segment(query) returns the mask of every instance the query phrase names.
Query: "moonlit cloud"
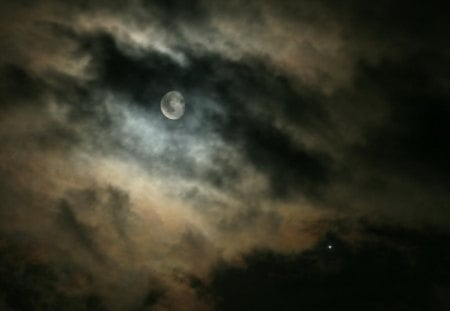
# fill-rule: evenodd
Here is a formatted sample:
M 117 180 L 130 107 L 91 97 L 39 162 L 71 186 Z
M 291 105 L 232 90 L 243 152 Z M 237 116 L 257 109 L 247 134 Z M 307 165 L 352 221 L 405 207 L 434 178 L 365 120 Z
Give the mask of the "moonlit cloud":
M 338 5 L 327 1 L 229 1 L 225 3 L 202 1 L 84 1 L 65 4 L 50 0 L 5 2 L 0 5 L 0 214 L 0 310 L 60 309 L 79 310 L 215 310 L 295 308 L 366 308 L 365 301 L 379 301 L 379 309 L 420 307 L 443 311 L 448 304 L 448 250 L 436 250 L 449 242 L 449 111 L 447 19 L 436 3 L 392 3 L 386 0 L 375 5 L 346 1 Z M 159 109 L 162 96 L 173 89 L 182 93 L 186 101 L 186 113 L 176 121 L 165 118 Z M 358 296 L 354 301 L 349 293 L 357 289 Z

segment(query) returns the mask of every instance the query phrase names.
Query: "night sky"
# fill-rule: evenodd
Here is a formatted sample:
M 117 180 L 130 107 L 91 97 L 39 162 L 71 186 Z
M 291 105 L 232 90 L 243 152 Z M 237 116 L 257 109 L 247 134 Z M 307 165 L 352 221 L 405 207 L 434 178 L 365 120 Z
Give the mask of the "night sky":
M 450 18 L 439 1 L 272 0 L 220 1 L 194 0 L 91 0 L 67 1 L 45 0 L 1 0 L 0 9 L 0 310 L 109 310 L 113 311 L 166 310 L 450 310 Z M 161 98 L 174 89 L 182 94 L 186 103 L 184 115 L 175 121 L 165 117 L 161 111 Z

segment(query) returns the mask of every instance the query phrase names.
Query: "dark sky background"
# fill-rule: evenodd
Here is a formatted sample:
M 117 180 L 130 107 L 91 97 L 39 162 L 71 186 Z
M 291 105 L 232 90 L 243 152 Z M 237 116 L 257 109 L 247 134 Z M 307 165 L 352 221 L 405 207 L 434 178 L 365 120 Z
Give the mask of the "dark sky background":
M 262 1 L 180 1 L 103 1 L 3 0 L 0 11 L 0 310 L 450 310 L 450 48 L 448 15 L 438 1 Z M 177 121 L 163 117 L 159 100 L 172 89 L 182 93 L 186 101 L 186 113 Z

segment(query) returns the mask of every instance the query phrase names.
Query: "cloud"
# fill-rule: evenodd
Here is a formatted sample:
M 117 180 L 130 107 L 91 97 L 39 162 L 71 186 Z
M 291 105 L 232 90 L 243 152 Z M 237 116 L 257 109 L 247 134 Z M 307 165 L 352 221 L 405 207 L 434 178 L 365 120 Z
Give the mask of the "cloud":
M 69 306 L 74 310 L 106 310 L 105 303 L 102 297 L 91 288 L 90 274 L 81 267 L 66 264 L 59 262 L 53 262 L 48 260 L 37 244 L 30 245 L 30 241 L 23 237 L 2 235 L 2 241 L 0 251 L 1 278 L 0 285 L 2 296 L 0 300 L 0 304 L 4 310 L 60 308 L 65 308 Z
M 32 76 L 19 66 L 11 64 L 4 64 L 1 68 L 0 93 L 2 97 L 1 99 L 3 111 L 4 110 L 9 107 L 25 102 L 34 101 L 39 98 L 42 92 L 42 88 L 46 86 L 43 82 Z
M 380 302 L 394 307 L 393 294 L 398 289 L 399 303 L 411 304 L 404 287 L 412 292 L 427 291 L 438 278 L 432 273 L 425 273 L 425 243 L 409 254 L 400 244 L 426 238 L 412 232 L 424 226 L 445 231 L 448 227 L 449 146 L 448 65 L 447 18 L 437 3 L 383 1 L 376 4 L 289 1 L 230 1 L 224 3 L 169 1 L 87 1 L 68 4 L 45 0 L 34 3 L 5 1 L 0 6 L 0 137 L 3 145 L 0 151 L 0 231 L 5 241 L 17 235 L 30 243 L 13 239 L 6 243 L 2 264 L 12 284 L 12 290 L 2 283 L 0 308 L 27 308 L 33 302 L 25 299 L 22 307 L 14 296 L 20 280 L 38 279 L 43 288 L 51 288 L 55 294 L 26 286 L 37 305 L 59 306 L 60 301 L 73 301 L 74 309 L 102 308 L 170 310 L 224 308 L 238 300 L 254 305 L 264 300 L 249 299 L 262 292 L 267 307 L 283 296 L 286 304 L 315 306 L 333 301 L 341 305 L 350 294 L 336 279 L 349 280 L 350 287 L 370 301 L 373 285 L 363 277 L 387 286 L 379 291 Z M 185 116 L 174 123 L 160 113 L 160 98 L 170 90 L 182 91 L 187 103 Z M 312 247 L 326 232 L 338 228 L 345 231 L 330 239 L 342 248 L 331 254 L 321 248 L 327 239 Z M 237 274 L 257 289 L 243 298 L 230 289 Z M 200 299 L 189 279 L 194 278 L 216 300 Z M 383 229 L 354 231 L 361 216 Z M 45 259 L 38 259 L 38 272 L 19 274 L 35 262 L 33 243 Z M 312 294 L 299 301 L 293 290 L 279 291 L 286 284 Z M 394 281 L 391 285 L 383 271 L 391 265 L 400 269 L 393 272 Z M 244 270 L 231 264 L 240 258 L 250 269 Z M 322 299 L 314 286 L 324 287 L 329 299 Z M 411 229 L 405 236 L 386 227 Z M 408 285 L 407 274 L 424 282 Z M 24 259 L 16 264 L 12 258 L 23 251 Z M 352 280 L 351 266 L 361 273 Z M 409 260 L 419 260 L 418 266 L 408 267 Z M 435 301 L 425 294 L 423 304 Z M 433 251 L 431 258 L 448 255 Z M 211 270 L 215 262 L 222 263 L 218 270 Z M 355 305 L 364 303 L 356 296 Z
M 101 261 L 104 261 L 103 255 L 99 252 L 98 252 L 96 244 L 91 237 L 92 233 L 90 231 L 94 228 L 90 228 L 79 222 L 76 218 L 75 214 L 67 203 L 64 200 L 61 204 L 60 209 L 61 219 L 63 227 L 68 228 L 73 234 L 78 242 L 96 258 Z
M 327 155 L 309 151 L 303 146 L 294 143 L 282 129 L 277 128 L 271 119 L 273 114 L 281 114 L 281 118 L 300 123 L 305 128 L 326 124 L 327 118 L 320 105 L 320 95 L 309 92 L 307 97 L 293 87 L 285 77 L 272 76 L 269 69 L 258 59 L 247 59 L 237 62 L 225 59 L 218 55 L 200 56 L 186 56 L 189 66 L 182 66 L 168 56 L 160 53 L 149 53 L 143 58 L 136 58 L 121 51 L 109 35 L 102 34 L 82 40 L 95 43 L 90 49 L 96 50 L 93 61 L 99 69 L 98 86 L 111 90 L 141 106 L 150 113 L 155 114 L 159 109 L 159 100 L 166 90 L 176 89 L 184 91 L 186 97 L 191 100 L 191 116 L 187 115 L 175 127 L 183 127 L 188 135 L 187 140 L 209 139 L 208 131 L 218 135 L 229 146 L 233 146 L 246 157 L 249 163 L 273 180 L 272 191 L 282 196 L 290 192 L 290 188 L 303 184 L 323 183 L 327 178 Z M 216 168 L 198 176 L 203 180 L 209 180 L 218 187 L 230 183 L 223 178 L 237 178 L 239 169 L 229 167 L 230 163 L 216 162 L 214 165 L 227 164 L 226 170 L 219 167 L 216 174 Z M 184 149 L 187 142 L 179 140 L 177 144 L 177 154 L 173 154 L 182 165 L 177 166 L 177 170 L 185 170 L 195 164 L 187 164 Z M 284 172 L 286 163 L 290 166 L 290 175 L 277 176 L 277 172 Z M 211 99 L 196 97 L 199 90 Z M 210 102 L 222 108 L 215 111 Z M 191 175 L 196 173 L 189 169 L 186 173 Z M 293 162 L 299 163 L 292 167 Z M 189 55 L 187 50 L 184 55 Z
M 376 310 L 381 307 L 386 309 L 409 308 L 420 308 L 436 310 L 445 310 L 449 302 L 444 293 L 448 290 L 448 250 L 445 246 L 448 242 L 448 235 L 433 232 L 415 231 L 387 228 L 371 228 L 370 238 L 361 240 L 355 244 L 350 244 L 334 234 L 328 234 L 313 247 L 301 253 L 287 254 L 278 254 L 268 250 L 258 250 L 245 255 L 240 264 L 219 263 L 211 272 L 211 281 L 205 284 L 199 283 L 194 279 L 193 283 L 201 295 L 212 302 L 215 310 L 230 310 L 238 308 L 270 310 L 277 308 L 289 309 L 293 308 L 314 309 L 358 310 L 362 308 Z

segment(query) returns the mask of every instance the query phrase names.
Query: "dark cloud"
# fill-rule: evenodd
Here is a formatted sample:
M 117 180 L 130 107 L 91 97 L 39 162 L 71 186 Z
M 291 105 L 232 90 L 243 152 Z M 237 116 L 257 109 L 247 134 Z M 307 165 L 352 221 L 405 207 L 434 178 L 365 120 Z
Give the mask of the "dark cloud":
M 440 82 L 450 78 L 447 74 L 443 73 L 439 66 L 443 60 L 436 59 L 436 55 L 420 54 L 399 62 L 384 62 L 377 66 L 364 69 L 365 79 L 377 86 L 382 91 L 384 96 L 389 103 L 389 116 L 382 128 L 374 128 L 367 133 L 365 146 L 363 148 L 364 156 L 373 164 L 386 167 L 390 171 L 394 170 L 407 175 L 411 178 L 425 179 L 431 182 L 435 180 L 448 182 L 449 170 L 447 158 L 450 154 L 450 144 L 448 143 L 450 112 L 448 104 L 450 97 L 449 89 Z
M 104 262 L 105 260 L 104 256 L 98 247 L 94 239 L 94 234 L 95 228 L 90 227 L 82 223 L 77 219 L 76 215 L 70 206 L 66 201 L 62 201 L 60 207 L 60 216 L 62 225 L 64 229 L 66 229 L 72 233 L 76 240 L 80 243 L 82 247 L 95 257 L 98 261 Z
M 219 264 L 213 271 L 211 281 L 205 287 L 196 283 L 199 293 L 213 302 L 216 310 L 255 309 L 263 310 L 284 309 L 296 309 L 315 310 L 319 309 L 352 310 L 366 309 L 371 310 L 396 310 L 400 309 L 417 310 L 445 310 L 449 307 L 448 295 L 450 258 L 448 248 L 449 236 L 437 233 L 384 228 L 371 229 L 371 238 L 361 241 L 355 245 L 349 244 L 335 235 L 329 235 L 319 242 L 311 249 L 299 254 L 282 255 L 269 251 L 256 251 L 244 257 L 242 265 Z M 330 250 L 327 245 L 333 245 Z
M 229 144 L 238 148 L 251 164 L 271 179 L 272 194 L 282 198 L 300 188 L 306 193 L 317 192 L 315 187 L 326 182 L 330 172 L 327 155 L 318 152 L 308 151 L 305 147 L 294 143 L 289 136 L 273 124 L 273 113 L 278 114 L 296 124 L 299 128 L 316 128 L 321 132 L 328 120 L 325 112 L 321 107 L 321 95 L 315 90 L 304 87 L 297 90 L 289 81 L 289 77 L 273 74 L 268 66 L 263 64 L 262 59 L 244 59 L 240 61 L 230 61 L 216 54 L 196 56 L 185 50 L 187 65 L 181 65 L 169 56 L 161 53 L 149 53 L 140 59 L 126 54 L 118 48 L 112 37 L 106 34 L 100 34 L 82 39 L 87 50 L 92 51 L 94 56 L 93 65 L 98 68 L 99 76 L 97 82 L 99 86 L 130 97 L 132 101 L 142 106 L 151 113 L 159 114 L 159 101 L 166 91 L 173 89 L 181 90 L 187 98 L 191 116 L 187 115 L 177 124 L 164 124 L 169 130 L 188 131 L 189 136 L 204 137 L 201 128 L 218 134 Z M 225 179 L 233 180 L 237 175 L 238 170 L 221 161 L 216 163 L 217 167 L 197 176 L 203 180 L 208 180 L 217 187 L 229 184 Z M 177 168 L 192 176 L 191 165 L 180 148 L 181 157 L 177 160 L 182 164 Z M 216 112 L 207 104 L 215 100 L 222 110 Z M 200 123 L 195 119 L 199 112 L 206 113 Z M 196 97 L 199 91 L 206 99 Z
M 129 196 L 125 191 L 110 186 L 106 188 L 96 187 L 80 190 L 69 191 L 66 198 L 62 199 L 59 207 L 60 211 L 59 217 L 64 229 L 71 231 L 81 245 L 98 259 L 102 261 L 106 261 L 102 245 L 98 245 L 100 231 L 111 226 L 117 235 L 128 247 L 131 242 L 128 235 L 128 230 L 133 218 L 133 214 L 130 208 Z
M 159 19 L 159 22 L 163 24 L 163 26 L 175 31 L 179 29 L 171 29 L 171 27 L 176 27 L 184 22 L 195 23 L 193 24 L 204 23 L 208 16 L 205 3 L 200 0 L 195 0 L 188 3 L 179 0 L 159 1 L 161 0 L 155 1 L 142 0 L 140 2 L 143 8 L 152 13 L 156 13 Z
M 5 1 L 0 6 L 0 135 L 2 143 L 0 154 L 1 233 L 0 248 L 0 308 L 17 310 L 44 309 L 102 310 L 109 309 L 219 309 L 305 309 L 448 310 L 449 268 L 448 238 L 450 169 L 450 111 L 448 19 L 439 2 L 383 1 L 371 4 L 349 0 L 338 4 L 331 1 L 230 1 L 222 4 L 203 1 L 84 1 L 68 4 L 45 0 L 34 3 Z M 160 98 L 170 90 L 179 90 L 187 100 L 186 114 L 177 121 L 166 120 L 160 111 Z M 368 223 L 353 224 L 363 214 Z M 192 284 L 187 283 L 185 275 L 194 275 Z M 321 235 L 336 228 L 340 234 Z M 241 266 L 229 263 L 241 257 Z
M 289 194 L 301 192 L 308 194 L 317 194 L 316 186 L 324 184 L 327 180 L 329 173 L 326 163 L 327 157 L 324 155 L 311 153 L 294 144 L 285 134 L 275 128 L 262 123 L 255 122 L 254 124 L 242 123 L 243 129 L 240 129 L 236 126 L 234 131 L 226 134 L 237 140 L 242 147 L 244 153 L 252 164 L 259 170 L 268 174 L 271 182 L 271 195 L 282 198 Z
M 41 256 L 42 250 L 27 239 L 18 237 L 2 235 L 0 250 L 0 305 L 3 310 L 46 310 L 53 309 L 76 310 L 107 310 L 102 297 L 97 293 L 91 290 L 89 282 L 90 274 L 78 267 L 68 264 L 50 262 Z
M 254 203 L 247 202 L 247 204 L 239 209 L 236 213 L 229 217 L 225 217 L 221 219 L 218 226 L 222 230 L 237 233 L 235 232 L 239 232 L 246 231 L 250 227 L 256 226 L 264 226 L 266 230 L 270 233 L 277 232 L 281 225 L 281 218 L 276 211 L 272 210 L 266 212 L 261 210 L 259 206 Z M 258 224 L 258 222 L 263 222 Z
M 149 292 L 145 298 L 140 308 L 135 309 L 138 310 L 148 310 L 148 309 L 156 306 L 160 299 L 164 296 L 164 292 L 161 290 L 153 290 Z
M 394 3 L 390 1 L 383 1 L 377 5 L 364 5 L 355 1 L 349 1 L 344 5 L 339 7 L 334 3 L 328 1 L 326 2 L 330 7 L 330 11 L 336 12 L 340 19 L 347 28 L 349 35 L 352 28 L 359 41 L 365 42 L 372 40 L 377 43 L 382 42 L 390 48 L 400 50 L 406 54 L 417 50 L 428 49 L 434 50 L 435 46 L 429 44 L 438 42 L 442 42 L 445 26 L 448 22 L 445 18 L 445 14 L 439 10 L 438 1 L 431 1 L 425 4 L 418 1 L 398 1 Z M 366 41 L 361 37 L 367 36 Z M 388 33 L 383 31 L 390 29 Z
M 130 240 L 128 238 L 127 228 L 130 218 L 130 212 L 131 214 L 130 208 L 129 195 L 125 192 L 113 188 L 109 188 L 110 197 L 107 204 L 110 205 L 112 219 L 114 226 L 118 233 L 120 237 L 126 241 Z
M 14 107 L 23 103 L 34 104 L 38 103 L 45 87 L 44 83 L 20 66 L 13 64 L 0 64 L 0 99 L 3 109 Z
M 346 154 L 347 163 L 340 162 L 343 171 L 348 170 L 347 177 L 351 182 L 338 179 L 335 184 L 342 182 L 357 191 L 350 195 L 360 202 L 370 202 L 371 207 L 377 206 L 378 210 L 383 216 L 406 219 L 420 217 L 422 222 L 446 224 L 449 218 L 446 206 L 449 198 L 445 189 L 449 186 L 449 171 L 447 158 L 450 152 L 449 135 L 450 110 L 448 109 L 449 91 L 447 87 L 442 81 L 447 81 L 450 77 L 441 70 L 440 66 L 449 60 L 439 53 L 424 53 L 420 52 L 399 61 L 386 60 L 375 65 L 360 64 L 355 80 L 356 94 L 362 92 L 371 103 L 372 109 L 366 110 L 363 105 L 361 112 L 355 107 L 355 116 L 365 112 L 379 115 L 381 110 L 384 117 L 360 130 L 361 140 L 353 144 L 341 146 Z

